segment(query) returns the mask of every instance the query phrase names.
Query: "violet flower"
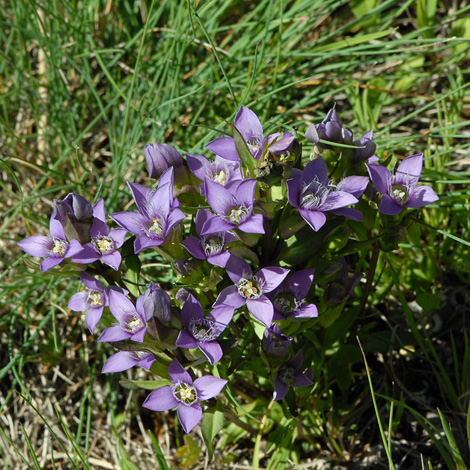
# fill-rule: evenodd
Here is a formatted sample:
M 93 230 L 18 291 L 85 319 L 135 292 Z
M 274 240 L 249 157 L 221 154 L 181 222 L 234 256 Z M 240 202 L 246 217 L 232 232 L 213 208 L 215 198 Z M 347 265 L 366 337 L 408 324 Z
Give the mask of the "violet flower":
M 122 293 L 112 290 L 108 293 L 109 301 L 109 307 L 113 315 L 118 321 L 118 323 L 104 330 L 98 341 L 101 342 L 115 342 L 128 339 L 139 342 L 143 342 L 147 328 L 147 322 L 153 317 L 153 310 L 149 309 L 147 304 L 144 304 L 144 295 L 139 296 L 135 305 Z
M 276 147 L 273 150 L 281 153 L 286 150 L 291 146 L 294 139 L 290 133 L 286 133 L 279 139 L 280 133 L 272 134 L 266 140 L 264 137 L 263 128 L 259 119 L 255 113 L 250 109 L 242 106 L 237 113 L 234 123 L 235 128 L 238 130 L 244 139 L 250 152 L 257 161 L 265 151 L 265 146 L 269 151 L 271 144 L 275 143 Z M 236 149 L 234 138 L 228 137 L 219 137 L 205 146 L 217 155 L 227 160 L 239 162 L 240 159 Z
M 175 177 L 177 180 L 183 177 L 185 173 L 184 164 L 184 160 L 177 150 L 168 144 L 163 144 L 156 142 L 155 143 L 146 145 L 144 151 L 144 153 L 150 178 L 159 179 L 163 173 L 173 166 L 175 173 Z
M 351 194 L 358 199 L 360 198 L 366 189 L 369 182 L 369 178 L 365 176 L 350 176 L 341 180 L 336 186 L 336 191 L 342 191 Z M 332 211 L 333 215 L 344 216 L 348 219 L 354 220 L 360 222 L 362 221 L 362 214 L 359 210 L 351 208 L 346 207 Z
M 288 391 L 289 387 L 303 387 L 312 385 L 312 381 L 306 374 L 310 375 L 311 371 L 306 371 L 302 372 L 303 360 L 303 354 L 300 349 L 295 356 L 280 367 L 276 374 L 274 381 L 274 389 L 273 400 L 278 401 L 284 398 Z
M 290 347 L 292 343 L 293 339 L 292 337 L 282 334 L 279 326 L 277 323 L 273 323 L 270 327 L 265 329 L 263 336 L 262 343 L 262 347 L 266 354 L 271 357 L 276 358 L 282 358 Z
M 90 230 L 91 242 L 84 245 L 83 250 L 73 257 L 72 261 L 78 263 L 87 264 L 100 260 L 105 264 L 116 270 L 118 270 L 122 260 L 122 257 L 118 250 L 124 243 L 127 230 L 120 228 L 110 230 L 106 222 L 103 198 L 97 202 L 93 208 L 93 223 Z
M 68 308 L 73 311 L 78 312 L 87 311 L 86 319 L 86 323 L 91 333 L 93 333 L 94 328 L 101 318 L 104 308 L 109 305 L 108 295 L 110 290 L 114 290 L 127 296 L 128 291 L 118 287 L 110 286 L 103 288 L 102 284 L 92 276 L 85 272 L 81 272 L 80 277 L 81 281 L 87 289 L 86 290 L 75 294 L 69 299 Z
M 289 203 L 294 207 L 298 209 L 300 214 L 305 221 L 311 226 L 314 231 L 318 231 L 326 222 L 325 212 L 341 209 L 349 205 L 357 203 L 358 199 L 349 192 L 337 190 L 333 182 L 328 179 L 327 166 L 324 160 L 320 156 L 307 164 L 302 173 L 297 170 L 292 173 L 293 178 L 287 181 Z
M 404 158 L 399 165 L 394 175 L 386 168 L 380 165 L 374 164 L 366 164 L 369 174 L 376 188 L 382 195 L 381 204 L 379 208 L 380 213 L 388 215 L 398 215 L 404 208 L 419 208 L 438 200 L 439 198 L 431 187 L 425 186 L 416 186 L 421 175 L 423 163 L 423 153 Z
M 36 235 L 28 237 L 18 242 L 18 246 L 29 255 L 46 258 L 40 264 L 41 271 L 44 272 L 60 264 L 64 259 L 72 257 L 84 248 L 77 240 L 73 239 L 69 242 L 67 241 L 63 226 L 57 219 L 51 217 L 49 227 L 50 237 Z
M 170 298 L 166 292 L 161 288 L 152 282 L 151 282 L 147 290 L 143 295 L 143 300 L 144 310 L 147 312 L 152 312 L 152 315 L 160 321 L 165 324 L 169 323 L 171 319 L 171 303 Z
M 235 309 L 240 308 L 246 304 L 248 310 L 253 316 L 267 327 L 270 327 L 273 317 L 274 311 L 272 303 L 266 294 L 273 291 L 285 278 L 290 270 L 277 267 L 267 267 L 260 270 L 254 275 L 250 266 L 245 260 L 235 256 L 231 256 L 226 266 L 227 273 L 234 284 L 222 290 L 213 306 L 229 306 Z
M 274 290 L 267 295 L 272 302 L 274 309 L 274 314 L 273 318 L 276 320 L 282 320 L 288 318 L 294 319 L 297 318 L 314 318 L 318 316 L 318 311 L 316 306 L 305 302 L 305 298 L 312 284 L 314 276 L 314 269 L 305 269 L 291 274 Z
M 203 310 L 199 302 L 195 299 L 193 295 L 189 295 L 184 304 L 181 313 L 181 318 L 184 328 L 180 333 L 176 342 L 176 346 L 188 349 L 193 349 L 197 347 L 202 351 L 212 365 L 216 364 L 223 356 L 222 350 L 219 344 L 215 341 L 229 323 L 233 317 L 234 309 L 229 307 L 220 307 L 215 309 L 205 318 Z
M 138 235 L 134 243 L 134 248 L 136 254 L 144 249 L 161 245 L 170 231 L 180 222 L 185 218 L 185 214 L 177 207 L 179 203 L 175 204 L 173 196 L 173 167 L 171 167 L 160 178 L 166 180 L 164 184 L 159 184 L 157 189 L 153 191 L 146 188 L 142 185 L 128 182 L 129 189 L 130 188 L 138 210 L 133 212 L 121 212 L 113 214 L 111 218 L 116 221 L 119 225 L 134 234 Z M 171 182 L 167 182 L 165 177 L 169 174 Z
M 192 173 L 199 179 L 203 181 L 200 186 L 200 195 L 206 195 L 205 184 L 205 179 L 215 181 L 228 189 L 236 183 L 240 183 L 243 178 L 238 163 L 232 163 L 216 155 L 215 161 L 212 163 L 203 156 L 194 154 L 186 154 L 188 165 Z
M 64 228 L 64 232 L 68 240 L 76 239 L 82 244 L 90 242 L 90 230 L 93 218 L 93 209 L 91 205 L 85 198 L 78 194 L 74 193 L 70 193 L 62 200 L 54 200 L 54 208 L 52 218 L 58 220 Z
M 202 417 L 202 409 L 200 402 L 212 398 L 220 392 L 228 381 L 211 375 L 200 377 L 193 381 L 190 375 L 181 365 L 177 359 L 174 359 L 168 368 L 168 372 L 173 385 L 164 386 L 155 390 L 150 393 L 144 402 L 142 406 L 155 411 L 163 411 L 172 409 L 177 407 L 177 414 L 185 432 L 188 433 L 198 424 Z
M 206 209 L 199 209 L 196 215 L 195 224 L 196 232 L 199 238 L 191 236 L 182 241 L 181 245 L 187 249 L 191 255 L 198 259 L 202 260 L 206 259 L 211 264 L 216 265 L 221 267 L 225 267 L 227 262 L 230 257 L 230 253 L 225 248 L 226 244 L 237 240 L 236 236 L 229 232 L 208 233 L 202 236 L 202 231 L 205 223 L 212 218 L 218 218 Z
M 113 373 L 125 371 L 135 366 L 138 366 L 149 370 L 156 359 L 152 353 L 143 351 L 119 351 L 108 358 L 102 369 L 102 373 Z
M 263 216 L 260 214 L 253 214 L 254 195 L 256 184 L 256 180 L 252 179 L 248 179 L 243 181 L 235 188 L 233 193 L 226 188 L 215 182 L 206 179 L 206 197 L 208 203 L 217 215 L 217 217 L 208 219 L 204 224 L 201 231 L 201 235 L 225 232 L 238 228 L 240 231 L 248 233 L 265 233 L 263 225 Z

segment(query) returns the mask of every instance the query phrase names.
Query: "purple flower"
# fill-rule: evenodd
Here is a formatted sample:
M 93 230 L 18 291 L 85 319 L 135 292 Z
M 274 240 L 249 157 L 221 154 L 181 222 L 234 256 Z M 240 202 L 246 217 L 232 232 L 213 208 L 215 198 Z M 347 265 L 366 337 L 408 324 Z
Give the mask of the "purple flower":
M 147 322 L 153 317 L 153 311 L 144 304 L 144 295 L 139 296 L 135 305 L 122 293 L 112 290 L 108 293 L 109 301 L 109 307 L 113 316 L 119 321 L 115 325 L 105 329 L 98 340 L 100 342 L 115 342 L 128 339 L 139 342 L 143 342 L 147 328 Z
M 77 263 L 86 264 L 94 262 L 100 259 L 104 263 L 116 270 L 118 270 L 122 260 L 121 254 L 117 251 L 124 243 L 127 230 L 120 228 L 110 230 L 106 223 L 106 219 L 103 199 L 97 202 L 93 208 L 93 223 L 90 230 L 91 242 L 84 245 L 83 250 L 73 257 L 72 261 Z
M 185 432 L 188 433 L 198 424 L 202 417 L 202 409 L 200 402 L 212 398 L 220 392 L 227 382 L 227 380 L 209 375 L 198 378 L 194 381 L 189 374 L 175 358 L 168 368 L 168 372 L 173 385 L 164 386 L 151 392 L 144 402 L 143 406 L 155 411 L 163 411 L 172 409 L 177 407 L 177 414 Z
M 314 231 L 318 231 L 326 222 L 325 212 L 341 209 L 349 205 L 357 203 L 358 199 L 349 192 L 337 190 L 333 182 L 328 179 L 327 166 L 324 160 L 320 156 L 307 164 L 303 172 L 295 171 L 292 174 L 293 178 L 287 181 L 289 203 L 294 207 L 298 208 L 300 214 L 311 227 Z
M 248 233 L 265 233 L 263 225 L 263 216 L 260 214 L 253 214 L 254 195 L 256 184 L 256 180 L 252 179 L 248 179 L 243 181 L 235 188 L 233 193 L 226 188 L 215 182 L 206 179 L 206 194 L 207 202 L 216 213 L 218 217 L 209 219 L 205 222 L 201 232 L 202 235 L 224 232 L 238 228 L 240 231 Z
M 369 178 L 361 176 L 350 176 L 341 180 L 336 186 L 336 191 L 342 191 L 351 194 L 358 199 L 362 196 L 369 182 Z M 340 216 L 344 216 L 348 219 L 354 220 L 360 222 L 362 221 L 362 214 L 359 210 L 351 208 L 343 208 L 336 210 L 332 211 L 333 214 Z
M 177 179 L 185 174 L 184 165 L 184 160 L 177 150 L 168 144 L 163 144 L 157 142 L 145 146 L 144 153 L 146 159 L 149 175 L 151 178 L 158 179 L 166 171 L 171 167 L 174 167 L 176 180 Z
M 200 186 L 200 191 L 201 195 L 205 195 L 205 179 L 214 181 L 229 189 L 235 182 L 239 183 L 243 178 L 238 163 L 232 163 L 216 155 L 215 161 L 212 163 L 201 155 L 191 154 L 186 154 L 188 165 L 192 173 L 199 179 L 203 181 Z
M 262 347 L 266 354 L 274 358 L 282 358 L 286 353 L 292 343 L 293 339 L 292 337 L 282 334 L 279 326 L 277 323 L 273 323 L 270 327 L 265 329 L 263 336 L 262 343 Z
M 215 309 L 205 318 L 203 310 L 199 302 L 195 299 L 193 295 L 189 295 L 182 308 L 181 317 L 184 329 L 180 333 L 175 345 L 182 348 L 191 349 L 198 347 L 204 354 L 212 365 L 216 364 L 222 357 L 223 353 L 219 344 L 215 341 L 231 320 L 235 309 L 228 307 L 219 307 Z
M 92 206 L 85 198 L 78 194 L 74 193 L 70 193 L 62 200 L 54 200 L 54 208 L 52 218 L 58 220 L 64 228 L 64 231 L 68 240 L 76 239 L 82 244 L 90 242 L 90 229 L 92 224 L 93 210 Z
M 119 351 L 108 358 L 103 367 L 102 373 L 112 373 L 125 371 L 135 366 L 138 366 L 149 370 L 156 359 L 152 353 L 141 351 Z
M 173 195 L 173 166 L 162 175 L 157 189 L 152 191 L 139 184 L 127 183 L 130 188 L 138 210 L 133 212 L 120 212 L 114 214 L 110 217 L 114 220 L 122 227 L 138 236 L 134 244 L 135 253 L 138 253 L 144 249 L 161 245 L 170 231 L 174 227 L 185 218 L 185 214 L 178 208 L 179 203 L 175 202 Z M 170 181 L 167 179 L 169 174 Z
M 208 209 L 201 209 L 197 211 L 195 223 L 196 232 L 199 238 L 191 236 L 182 241 L 182 245 L 196 258 L 202 260 L 206 259 L 210 263 L 224 268 L 231 254 L 225 248 L 226 244 L 230 242 L 236 241 L 237 238 L 232 233 L 228 232 L 208 233 L 202 236 L 202 231 L 205 223 L 212 218 L 217 218 Z
M 282 153 L 289 149 L 294 139 L 290 133 L 286 133 L 279 139 L 280 133 L 269 135 L 265 140 L 262 126 L 260 121 L 256 114 L 250 109 L 242 106 L 237 113 L 234 124 L 235 128 L 240 132 L 252 156 L 257 160 L 261 157 L 266 149 L 270 151 L 272 146 L 273 152 Z M 236 149 L 234 138 L 228 137 L 222 137 L 216 139 L 209 143 L 206 147 L 217 155 L 227 160 L 238 162 L 240 159 Z
M 368 164 L 367 167 L 371 178 L 376 188 L 382 195 L 381 204 L 379 208 L 379 212 L 387 215 L 397 215 L 405 208 L 419 208 L 436 201 L 439 199 L 433 189 L 427 186 L 416 186 L 421 175 L 423 163 L 423 153 L 405 158 L 399 165 L 394 175 L 386 168 L 380 165 L 374 164 Z
M 305 372 L 301 371 L 303 363 L 303 354 L 300 349 L 297 354 L 291 359 L 281 366 L 276 375 L 274 381 L 274 389 L 273 400 L 278 401 L 284 398 L 286 395 L 290 386 L 295 387 L 303 387 L 312 385 L 312 380 L 307 376 L 311 371 Z
M 229 306 L 237 309 L 246 304 L 248 310 L 253 316 L 267 327 L 271 325 L 274 312 L 272 303 L 266 294 L 273 291 L 282 282 L 289 272 L 288 269 L 277 267 L 267 267 L 262 269 L 253 275 L 251 268 L 245 260 L 232 255 L 226 266 L 227 273 L 235 285 L 225 288 L 219 295 L 213 307 L 224 306 Z
M 127 295 L 128 292 L 118 287 L 112 286 L 104 288 L 100 282 L 86 272 L 82 272 L 80 276 L 82 283 L 87 287 L 86 291 L 80 292 L 75 294 L 69 299 L 68 308 L 73 311 L 79 312 L 84 311 L 88 311 L 86 317 L 86 323 L 91 333 L 93 333 L 94 328 L 101 318 L 104 308 L 109 305 L 108 295 L 110 290 L 114 290 Z
M 143 295 L 143 300 L 144 310 L 147 312 L 152 312 L 153 316 L 166 325 L 171 319 L 171 303 L 170 299 L 168 295 L 163 289 L 151 282 L 147 290 Z
M 268 294 L 274 308 L 274 320 L 280 320 L 290 318 L 314 318 L 318 316 L 318 312 L 317 307 L 313 304 L 305 303 L 305 298 L 312 284 L 314 275 L 314 269 L 306 269 L 291 274 L 274 290 Z
M 45 272 L 61 263 L 65 258 L 71 258 L 84 248 L 77 240 L 73 239 L 69 243 L 66 238 L 63 226 L 57 219 L 51 217 L 50 222 L 50 237 L 36 235 L 28 237 L 18 242 L 18 246 L 29 255 L 46 258 L 40 264 L 41 271 Z

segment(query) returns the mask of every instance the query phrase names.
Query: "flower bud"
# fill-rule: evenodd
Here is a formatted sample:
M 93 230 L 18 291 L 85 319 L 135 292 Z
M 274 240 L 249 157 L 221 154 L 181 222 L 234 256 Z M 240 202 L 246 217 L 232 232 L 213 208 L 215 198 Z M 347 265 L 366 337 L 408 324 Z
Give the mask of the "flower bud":
M 153 315 L 159 320 L 163 323 L 167 324 L 171 319 L 171 302 L 169 297 L 167 293 L 162 289 L 158 286 L 151 282 L 147 290 L 144 295 L 143 301 L 144 305 L 144 309 L 147 311 L 153 311 Z
M 266 354 L 274 358 L 281 358 L 285 355 L 291 344 L 293 340 L 293 338 L 289 336 L 282 334 L 280 328 L 277 323 L 273 323 L 270 327 L 265 329 L 262 342 L 262 347 Z
M 78 194 L 74 193 L 70 193 L 62 200 L 54 200 L 54 208 L 52 218 L 58 220 L 64 228 L 65 233 L 68 240 L 77 239 L 82 245 L 91 241 L 90 234 L 90 230 L 93 220 L 93 209 L 91 205 L 85 198 Z
M 174 167 L 175 171 L 175 180 L 177 180 L 180 169 L 184 171 L 183 167 L 184 161 L 178 151 L 168 144 L 161 144 L 155 141 L 155 143 L 147 145 L 144 150 L 144 154 L 147 162 L 148 171 L 151 178 L 158 179 L 169 167 Z

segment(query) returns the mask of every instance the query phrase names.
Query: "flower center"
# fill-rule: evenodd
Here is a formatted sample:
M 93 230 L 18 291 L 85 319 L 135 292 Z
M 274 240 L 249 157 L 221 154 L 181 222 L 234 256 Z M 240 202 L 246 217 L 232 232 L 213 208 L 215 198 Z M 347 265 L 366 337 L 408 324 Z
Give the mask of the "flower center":
M 238 224 L 244 220 L 248 214 L 249 213 L 248 209 L 245 206 L 241 205 L 240 206 L 231 208 L 228 218 L 230 221 Z
M 243 277 L 237 284 L 238 289 L 238 293 L 247 299 L 257 299 L 262 295 L 262 290 L 258 283 L 253 279 L 250 280 Z
M 399 185 L 393 185 L 392 188 L 392 195 L 395 200 L 401 204 L 404 204 L 406 201 L 408 196 L 408 192 L 407 188 L 403 185 L 397 184 Z
M 301 189 L 300 205 L 302 208 L 315 210 L 319 208 L 326 200 L 330 192 L 334 189 L 334 184 L 330 180 L 326 186 L 320 182 L 316 176 L 310 183 L 303 186 L 302 191 Z
M 87 299 L 89 304 L 93 307 L 97 306 L 101 306 L 104 304 L 103 299 L 102 293 L 98 291 L 89 290 Z
M 209 341 L 213 341 L 216 337 L 214 330 L 215 325 L 213 320 L 203 318 L 205 319 L 191 319 L 190 322 L 189 328 L 193 337 L 197 340 L 204 342 Z
M 291 384 L 295 377 L 295 370 L 291 367 L 283 367 L 279 372 L 278 376 L 281 381 L 287 385 Z
M 161 219 L 157 217 L 156 217 L 152 219 L 151 224 L 147 229 L 150 233 L 155 235 L 157 236 L 161 236 L 163 232 L 163 225 Z
M 141 319 L 140 318 L 136 316 L 132 316 L 130 320 L 128 320 L 124 328 L 133 333 L 144 326 Z
M 252 155 L 256 154 L 259 150 L 261 146 L 261 139 L 258 137 L 254 137 L 247 141 L 246 142 L 247 146 L 250 151 Z
M 186 405 L 191 405 L 197 401 L 197 393 L 195 388 L 191 385 L 178 381 L 172 388 L 173 395 L 175 399 L 182 403 Z
M 106 253 L 110 251 L 114 250 L 114 242 L 110 237 L 106 236 L 101 236 L 93 240 L 94 244 L 98 251 L 102 254 Z
M 290 293 L 285 292 L 277 295 L 274 299 L 273 303 L 276 308 L 284 315 L 286 315 L 298 309 L 298 302 L 296 298 Z
M 58 239 L 54 238 L 53 241 L 54 244 L 50 251 L 52 255 L 53 254 L 57 254 L 61 256 L 64 256 L 67 243 L 63 240 Z
M 216 172 L 213 175 L 213 181 L 214 181 L 222 185 L 223 186 L 225 186 L 227 178 L 227 175 L 225 171 L 224 170 L 220 170 L 222 171 Z
M 203 248 L 206 255 L 207 256 L 208 256 L 219 253 L 223 249 L 224 243 L 223 237 L 219 236 L 213 236 L 203 240 Z

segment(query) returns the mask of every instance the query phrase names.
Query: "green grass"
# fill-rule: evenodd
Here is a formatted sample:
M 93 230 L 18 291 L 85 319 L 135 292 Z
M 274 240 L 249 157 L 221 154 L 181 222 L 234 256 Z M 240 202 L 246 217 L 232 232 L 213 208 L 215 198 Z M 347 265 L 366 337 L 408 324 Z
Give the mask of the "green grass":
M 425 151 L 424 179 L 433 184 L 441 199 L 425 210 L 402 247 L 403 256 L 392 253 L 379 258 L 369 306 L 403 307 L 401 319 L 372 310 L 371 317 L 357 317 L 353 304 L 340 332 L 312 331 L 307 347 L 313 357 L 316 377 L 314 406 L 296 429 L 284 422 L 285 436 L 260 464 L 289 468 L 307 455 L 320 456 L 323 449 L 346 461 L 358 449 L 355 438 L 365 445 L 373 437 L 374 421 L 364 422 L 359 413 L 373 416 L 373 406 L 354 334 L 360 336 L 372 373 L 378 413 L 389 403 L 409 409 L 440 408 L 441 424 L 430 424 L 421 414 L 417 425 L 432 430 L 437 451 L 428 459 L 434 469 L 441 460 L 461 468 L 457 445 L 447 421 L 467 433 L 468 399 L 468 363 L 459 355 L 468 350 L 466 317 L 452 319 L 439 333 L 426 333 L 437 307 L 432 307 L 417 316 L 408 309 L 410 299 L 457 283 L 468 288 L 470 227 L 468 111 L 470 105 L 468 17 L 470 6 L 450 11 L 446 2 L 427 2 L 309 0 L 213 1 L 30 1 L 4 2 L 1 9 L 0 112 L 0 209 L 1 271 L 0 455 L 6 468 L 65 468 L 93 468 L 101 458 L 125 469 L 160 459 L 154 452 L 171 455 L 161 437 L 170 435 L 168 424 L 157 440 L 149 439 L 146 429 L 156 430 L 151 420 L 138 424 L 133 417 L 143 396 L 133 403 L 114 377 L 102 377 L 99 372 L 108 352 L 87 334 L 82 316 L 66 311 L 67 300 L 79 287 L 73 277 L 56 278 L 30 269 L 31 262 L 15 244 L 29 234 L 46 234 L 52 201 L 74 191 L 93 201 L 104 198 L 109 213 L 129 207 L 128 180 L 147 183 L 142 146 L 153 141 L 170 143 L 182 152 L 202 153 L 209 140 L 230 130 L 227 124 L 242 104 L 255 110 L 268 131 L 298 129 L 301 142 L 308 123 L 319 122 L 333 104 L 356 134 L 374 128 L 379 156 L 401 157 Z M 418 366 L 431 371 L 437 401 L 420 406 L 407 389 L 392 396 L 388 393 L 394 370 L 383 372 L 374 359 L 379 352 L 401 369 Z M 255 439 L 267 440 L 276 420 L 275 409 L 265 430 L 244 415 L 238 418 L 255 427 L 255 435 L 232 424 L 223 431 L 225 446 L 240 439 L 254 447 Z M 447 332 L 455 335 L 451 356 L 456 358 L 449 370 L 446 361 Z M 396 351 L 410 346 L 416 351 L 397 359 Z M 363 272 L 368 270 L 369 256 L 358 260 Z M 261 420 L 266 409 L 247 410 Z M 333 357 L 355 357 L 345 366 Z M 49 428 L 50 441 L 37 437 Z M 405 411 L 402 422 L 411 420 L 412 411 Z M 447 441 L 438 435 L 442 425 Z M 339 366 L 347 376 L 339 377 Z

